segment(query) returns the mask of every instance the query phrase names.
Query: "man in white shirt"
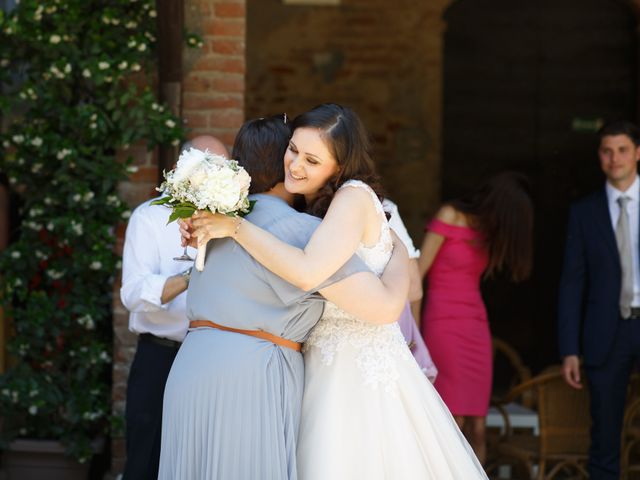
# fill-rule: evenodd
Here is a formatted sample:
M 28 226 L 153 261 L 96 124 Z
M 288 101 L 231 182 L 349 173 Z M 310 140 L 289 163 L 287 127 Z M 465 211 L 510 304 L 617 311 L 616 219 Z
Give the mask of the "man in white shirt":
M 192 263 L 173 260 L 183 254 L 177 222 L 167 224 L 170 212 L 167 207 L 150 205 L 152 199 L 137 207 L 130 218 L 126 231 L 123 256 L 121 299 L 125 307 L 130 311 L 129 329 L 138 335 L 138 344 L 128 378 L 126 408 L 126 445 L 127 457 L 123 480 L 156 480 L 158 475 L 163 397 L 166 380 L 179 347 L 187 332 L 188 322 L 186 315 L 186 295 Z M 184 144 L 183 149 L 194 148 L 229 157 L 228 151 L 222 142 L 212 136 L 199 136 Z M 190 249 L 191 256 L 195 256 L 195 249 Z
M 582 354 L 590 391 L 592 426 L 588 469 L 591 480 L 619 479 L 620 441 L 627 387 L 632 368 L 640 358 L 640 284 L 639 259 L 640 183 L 636 167 L 640 158 L 640 133 L 635 125 L 628 122 L 616 122 L 601 128 L 599 154 L 601 168 L 606 177 L 605 187 L 573 205 L 570 212 L 564 265 L 559 294 L 559 339 L 560 353 L 563 357 L 563 375 L 569 385 L 578 389 L 583 388 L 578 356 Z

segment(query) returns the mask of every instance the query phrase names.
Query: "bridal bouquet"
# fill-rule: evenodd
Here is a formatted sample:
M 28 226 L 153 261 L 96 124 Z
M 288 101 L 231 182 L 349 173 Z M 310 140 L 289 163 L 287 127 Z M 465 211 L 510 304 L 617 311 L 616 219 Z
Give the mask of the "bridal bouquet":
M 220 213 L 232 216 L 243 216 L 250 212 L 253 204 L 248 198 L 249 189 L 251 178 L 244 168 L 238 165 L 237 161 L 228 159 L 223 156 L 213 154 L 207 150 L 203 152 L 192 147 L 181 154 L 176 166 L 173 170 L 164 173 L 165 180 L 157 190 L 164 193 L 163 197 L 153 202 L 154 205 L 163 205 L 172 209 L 168 223 L 178 219 L 191 217 L 196 210 L 204 210 L 214 213 Z M 198 272 L 203 270 L 207 244 L 199 245 L 195 265 Z

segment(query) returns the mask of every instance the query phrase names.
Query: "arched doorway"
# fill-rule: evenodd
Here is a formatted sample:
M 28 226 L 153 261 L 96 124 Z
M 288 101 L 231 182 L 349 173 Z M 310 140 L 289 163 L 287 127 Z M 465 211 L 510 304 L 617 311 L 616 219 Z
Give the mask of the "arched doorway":
M 536 258 L 533 278 L 521 286 L 513 286 L 501 279 L 485 282 L 484 291 L 494 334 L 513 343 L 535 370 L 558 360 L 556 351 L 556 293 L 563 253 L 567 208 L 571 201 L 599 187 L 604 182 L 597 166 L 595 130 L 601 121 L 636 118 L 636 18 L 629 6 L 619 0 L 545 0 L 515 3 L 507 0 L 458 0 L 444 15 L 448 28 L 445 34 L 442 185 L 444 200 L 471 189 L 483 177 L 502 170 L 519 170 L 530 176 L 536 211 L 535 247 Z

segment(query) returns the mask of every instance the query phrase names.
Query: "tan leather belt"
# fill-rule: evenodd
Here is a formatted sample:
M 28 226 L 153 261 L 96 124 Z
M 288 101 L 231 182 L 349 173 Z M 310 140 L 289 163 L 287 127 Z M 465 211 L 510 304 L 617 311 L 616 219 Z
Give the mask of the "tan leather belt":
M 251 336 L 269 341 L 277 345 L 291 349 L 300 352 L 302 345 L 301 343 L 290 340 L 259 330 L 245 330 L 219 325 L 208 320 L 193 320 L 189 322 L 189 328 L 207 327 Z

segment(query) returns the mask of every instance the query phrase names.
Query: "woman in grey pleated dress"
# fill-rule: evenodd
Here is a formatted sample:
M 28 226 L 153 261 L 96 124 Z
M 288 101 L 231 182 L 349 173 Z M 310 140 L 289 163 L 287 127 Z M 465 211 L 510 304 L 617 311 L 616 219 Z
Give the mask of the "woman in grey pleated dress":
M 174 362 L 165 388 L 159 480 L 196 480 L 203 479 L 240 480 L 293 480 L 297 479 L 296 460 L 296 444 L 304 384 L 304 367 L 301 352 L 256 337 L 214 328 L 196 328 L 188 334 Z M 187 298 L 189 320 L 208 320 L 224 326 L 253 331 L 262 330 L 295 342 L 302 342 L 323 313 L 323 299 L 318 293 L 301 291 L 265 269 L 230 238 L 209 242 L 204 272 L 193 271 Z M 320 220 L 295 211 L 287 204 L 288 194 L 284 193 L 282 160 L 289 138 L 289 131 L 281 119 L 268 118 L 247 122 L 238 133 L 232 156 L 240 161 L 252 177 L 252 190 L 269 192 L 252 196 L 257 202 L 248 219 L 290 244 L 304 247 Z M 357 305 L 342 304 L 345 308 L 378 305 L 381 317 L 371 318 L 372 322 L 394 317 L 384 312 L 392 303 L 399 314 L 408 289 L 407 253 L 397 248 L 395 268 L 388 268 L 380 281 L 355 257 L 324 284 L 322 293 L 328 296 L 346 288 L 358 289 Z M 336 302 L 349 296 L 343 294 L 331 299 Z

